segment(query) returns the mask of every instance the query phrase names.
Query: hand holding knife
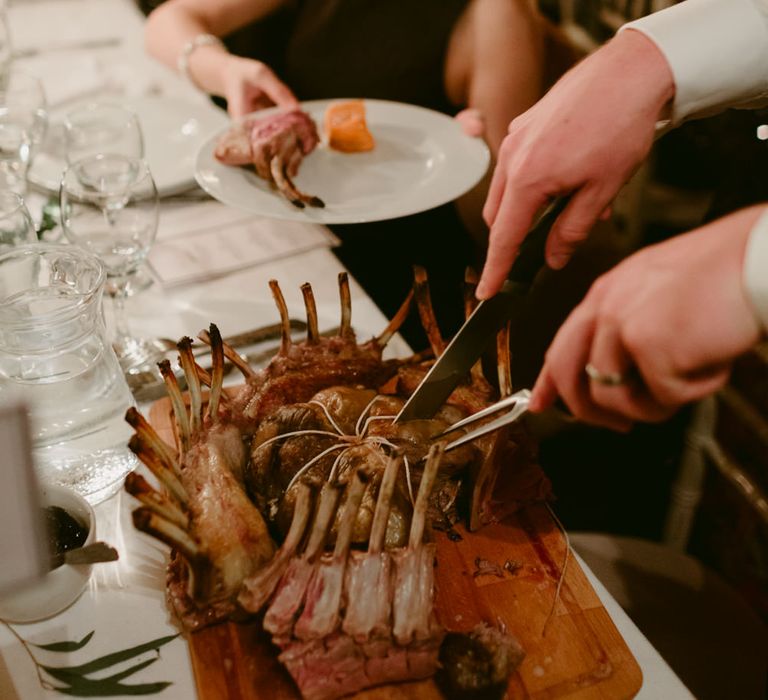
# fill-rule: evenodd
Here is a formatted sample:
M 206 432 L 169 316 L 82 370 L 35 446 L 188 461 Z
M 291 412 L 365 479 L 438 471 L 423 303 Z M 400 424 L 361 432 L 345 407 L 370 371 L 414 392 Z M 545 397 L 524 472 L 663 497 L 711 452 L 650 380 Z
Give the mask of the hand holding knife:
M 394 422 L 432 417 L 458 384 L 467 376 L 471 368 L 495 339 L 496 335 L 505 323 L 510 321 L 514 324 L 520 313 L 522 306 L 520 302 L 526 295 L 538 273 L 545 263 L 545 243 L 552 225 L 568 203 L 569 197 L 559 197 L 552 201 L 529 231 L 520 248 L 507 280 L 498 294 L 491 298 L 480 302 L 405 404 Z

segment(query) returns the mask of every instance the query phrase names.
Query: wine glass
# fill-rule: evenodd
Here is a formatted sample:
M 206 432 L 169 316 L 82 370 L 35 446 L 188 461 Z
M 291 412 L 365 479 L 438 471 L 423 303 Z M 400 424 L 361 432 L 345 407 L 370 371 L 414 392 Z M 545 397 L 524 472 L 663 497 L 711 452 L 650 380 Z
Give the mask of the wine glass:
M 37 242 L 37 237 L 34 225 L 22 198 L 15 192 L 4 190 L 0 192 L 0 253 L 17 245 Z
M 69 164 L 79 161 L 87 157 L 101 154 L 126 156 L 132 158 L 144 158 L 144 144 L 142 131 L 136 114 L 123 106 L 106 103 L 92 103 L 67 114 L 64 121 L 65 131 L 66 157 Z
M 66 115 L 64 123 L 64 137 L 66 159 L 70 164 L 87 157 L 101 154 L 108 155 L 121 155 L 133 158 L 143 158 L 145 154 L 143 134 L 137 115 L 129 109 L 119 104 L 94 102 L 71 111 Z M 140 268 L 130 278 L 126 287 L 126 295 L 131 295 L 152 285 L 152 279 L 145 268 Z
M 23 195 L 26 190 L 26 177 L 36 149 L 44 139 L 48 121 L 46 100 L 41 83 L 35 77 L 14 68 L 8 72 L 0 83 L 0 184 L 3 189 L 9 189 Z
M 126 287 L 129 279 L 139 268 L 147 256 L 157 231 L 159 202 L 156 186 L 147 165 L 143 160 L 120 155 L 99 154 L 76 161 L 67 168 L 62 179 L 59 199 L 63 232 L 68 241 L 92 251 L 102 259 L 106 267 L 110 294 L 113 298 L 115 334 L 113 345 L 124 370 L 129 371 L 146 365 L 156 357 L 157 350 L 144 339 L 133 337 L 129 330 L 125 312 Z

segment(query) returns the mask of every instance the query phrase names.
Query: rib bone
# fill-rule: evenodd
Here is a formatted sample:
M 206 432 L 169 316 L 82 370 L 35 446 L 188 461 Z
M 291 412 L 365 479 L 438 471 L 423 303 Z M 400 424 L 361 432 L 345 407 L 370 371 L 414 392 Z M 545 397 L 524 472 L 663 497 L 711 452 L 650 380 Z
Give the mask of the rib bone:
M 325 483 L 321 491 L 312 528 L 305 552 L 302 556 L 292 558 L 279 583 L 278 588 L 264 618 L 264 627 L 277 640 L 290 638 L 294 621 L 300 612 L 304 601 L 306 589 L 321 553 L 334 515 L 339 494 L 338 485 Z
M 348 274 L 345 272 L 340 272 L 338 277 L 341 311 L 341 320 L 339 334 L 340 337 L 346 337 L 350 336 L 352 332 L 351 321 L 352 308 Z
M 270 563 L 263 569 L 244 581 L 242 590 L 237 600 L 245 610 L 252 612 L 258 612 L 266 603 L 272 595 L 293 556 L 296 552 L 304 536 L 311 512 L 311 490 L 309 486 L 300 482 L 297 487 L 297 492 L 293 517 L 289 531 L 281 547 Z
M 183 529 L 187 529 L 189 525 L 189 519 L 179 506 L 168 497 L 155 489 L 140 475 L 135 472 L 131 472 L 126 476 L 124 486 L 127 491 L 143 504 L 163 518 Z
M 345 570 L 352 533 L 362 497 L 370 480 L 365 472 L 357 470 L 347 488 L 347 494 L 343 507 L 344 509 L 332 557 L 328 560 L 323 560 L 315 569 L 307 588 L 304 609 L 294 628 L 294 634 L 297 638 L 305 640 L 322 638 L 332 633 L 338 626 Z
M 426 272 L 422 266 L 414 266 L 414 289 L 417 306 L 422 325 L 426 334 L 433 352 L 437 358 L 444 351 L 446 344 L 442 337 L 435 315 L 428 284 Z
M 129 441 L 128 447 L 150 470 L 153 474 L 167 489 L 170 495 L 180 504 L 186 504 L 188 501 L 188 495 L 174 471 L 168 468 L 167 464 L 159 457 L 150 444 L 146 443 L 138 433 L 133 435 Z
M 177 379 L 171 367 L 170 361 L 164 359 L 158 366 L 165 383 L 172 407 L 176 429 L 176 437 L 179 443 L 182 455 L 188 450 L 190 441 L 190 432 L 189 419 L 187 414 L 186 407 Z
M 393 634 L 398 643 L 405 645 L 415 640 L 428 640 L 433 636 L 436 625 L 433 608 L 434 594 L 434 572 L 435 550 L 434 544 L 422 544 L 429 495 L 433 486 L 444 447 L 444 443 L 437 443 L 430 448 L 417 496 L 407 549 L 397 551 L 393 556 L 395 567 L 393 614 Z
M 319 333 L 317 312 L 316 305 L 312 288 L 308 282 L 301 285 L 301 290 L 304 300 L 306 310 L 308 326 L 307 333 L 307 344 L 314 344 L 318 342 L 319 338 Z
M 345 592 L 347 607 L 342 627 L 343 631 L 359 641 L 365 641 L 371 636 L 382 637 L 388 635 L 392 596 L 391 579 L 391 556 L 382 550 L 387 522 L 390 511 L 392 494 L 402 460 L 402 455 L 393 455 L 388 462 L 380 487 L 369 543 L 368 552 L 352 552 L 347 567 L 345 578 Z
M 195 365 L 195 361 L 192 349 L 192 339 L 186 336 L 181 339 L 177 345 L 179 352 L 179 358 L 181 366 L 185 373 L 190 399 L 190 431 L 192 438 L 198 433 L 202 425 L 202 400 L 201 387 Z

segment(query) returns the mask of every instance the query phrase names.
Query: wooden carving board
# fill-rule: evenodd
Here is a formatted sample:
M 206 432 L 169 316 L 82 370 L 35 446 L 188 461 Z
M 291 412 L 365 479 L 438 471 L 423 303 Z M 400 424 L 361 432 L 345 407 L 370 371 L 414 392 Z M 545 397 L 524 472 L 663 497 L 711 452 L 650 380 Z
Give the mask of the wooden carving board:
M 575 559 L 569 555 L 559 595 L 554 599 L 566 555 L 565 539 L 545 505 L 533 505 L 473 534 L 457 526 L 461 539 L 456 542 L 437 532 L 437 615 L 442 624 L 450 631 L 466 631 L 483 621 L 504 625 L 520 641 L 527 655 L 510 682 L 506 698 L 612 700 L 634 697 L 642 683 L 641 670 Z M 249 624 L 223 623 L 189 635 L 190 652 L 200 700 L 299 700 L 299 695 L 287 672 L 276 659 L 276 651 L 257 621 Z M 439 700 L 443 697 L 432 680 L 381 687 L 358 693 L 354 700 Z M 166 441 L 173 443 L 169 401 L 165 399 L 153 404 L 149 421 Z M 503 566 L 507 559 L 518 567 L 514 573 L 475 575 L 477 558 Z

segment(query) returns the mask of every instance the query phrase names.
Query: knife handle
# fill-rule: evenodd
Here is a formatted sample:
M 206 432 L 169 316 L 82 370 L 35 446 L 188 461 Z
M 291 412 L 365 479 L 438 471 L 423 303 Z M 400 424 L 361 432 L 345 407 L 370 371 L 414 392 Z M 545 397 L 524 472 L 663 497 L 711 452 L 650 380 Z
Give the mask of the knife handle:
M 570 196 L 561 196 L 552 200 L 548 206 L 529 230 L 519 249 L 518 255 L 513 264 L 508 279 L 514 282 L 528 286 L 532 284 L 539 271 L 545 264 L 545 248 L 546 240 L 552 226 L 557 218 L 563 211 L 570 200 Z

